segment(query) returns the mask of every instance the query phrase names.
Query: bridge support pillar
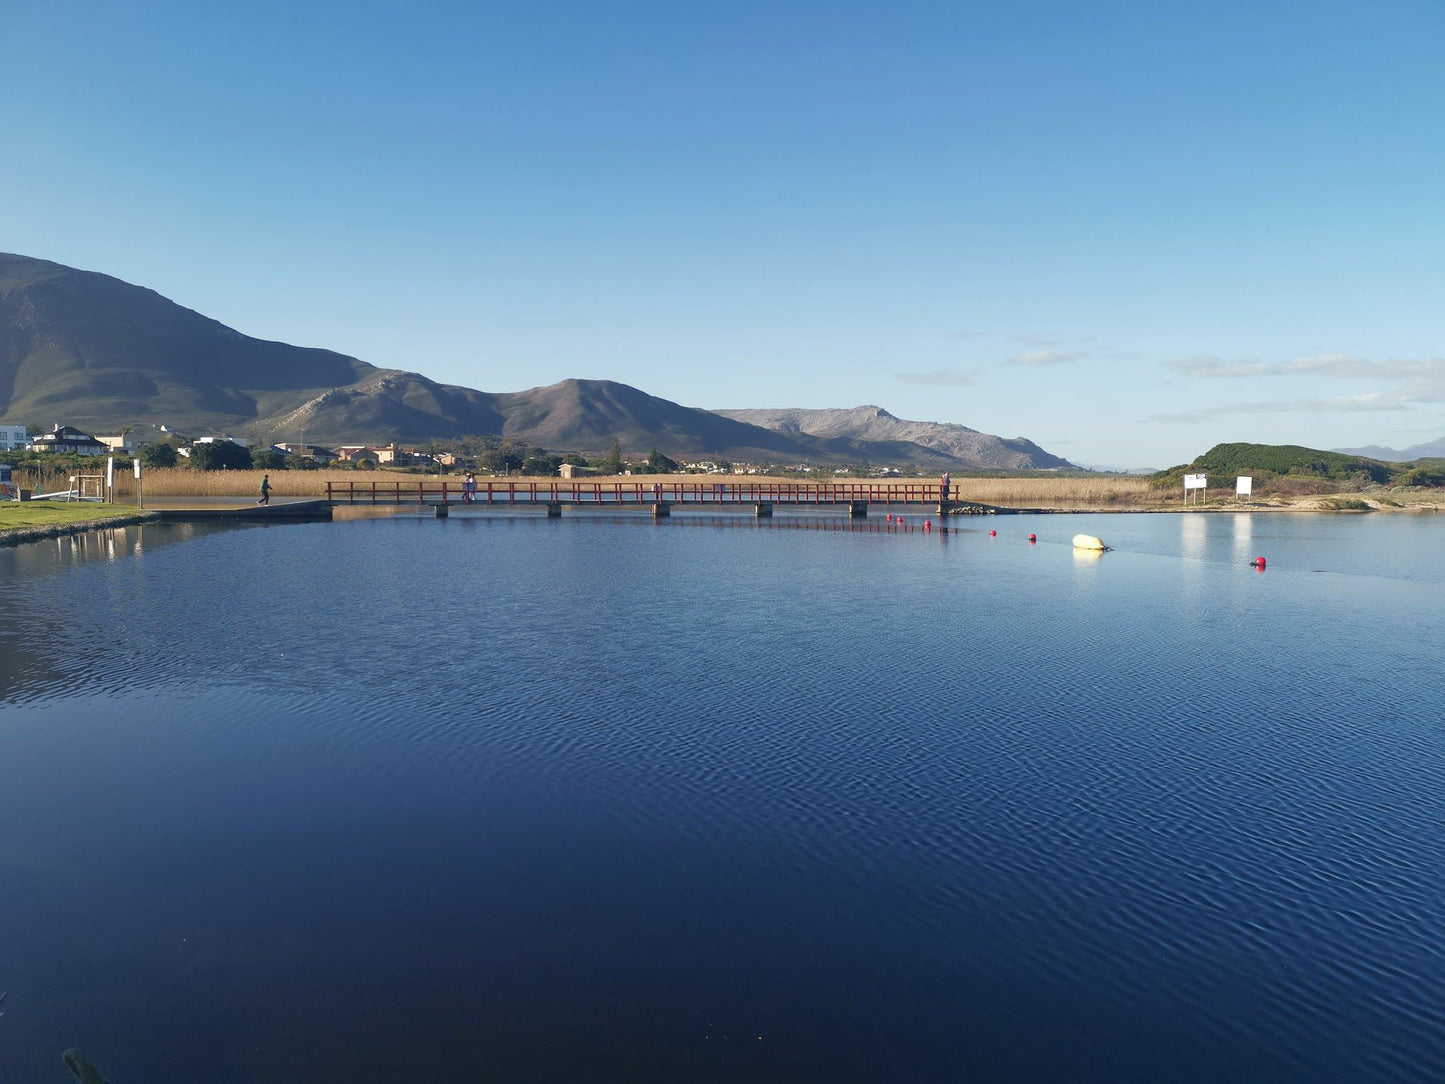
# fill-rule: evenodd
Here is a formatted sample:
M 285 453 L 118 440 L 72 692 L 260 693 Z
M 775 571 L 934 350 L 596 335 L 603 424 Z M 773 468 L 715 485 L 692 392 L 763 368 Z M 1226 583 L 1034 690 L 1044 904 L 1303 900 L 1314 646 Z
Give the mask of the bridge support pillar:
M 652 514 L 655 519 L 670 517 L 671 504 L 660 501 L 652 505 Z
M 850 502 L 850 517 L 855 518 L 866 518 L 868 511 L 868 502 L 865 500 L 854 500 Z
M 435 506 L 434 512 L 435 518 L 448 518 L 449 514 L 449 506 L 445 503 L 441 503 Z
M 755 516 L 761 518 L 771 518 L 773 515 L 773 504 L 766 502 L 758 502 L 754 508 Z
M 938 509 L 938 515 L 942 516 L 950 514 L 954 506 L 954 502 L 950 500 L 945 499 L 940 501 Z
M 547 504 L 546 515 L 550 518 L 559 518 L 562 514 L 562 506 L 560 502 L 551 502 Z

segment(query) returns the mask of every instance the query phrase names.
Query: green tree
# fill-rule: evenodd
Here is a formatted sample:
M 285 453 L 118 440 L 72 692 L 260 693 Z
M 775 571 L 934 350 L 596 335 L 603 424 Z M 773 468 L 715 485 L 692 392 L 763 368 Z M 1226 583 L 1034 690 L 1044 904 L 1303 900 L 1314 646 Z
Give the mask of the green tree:
M 175 467 L 178 457 L 176 450 L 172 445 L 165 443 L 151 443 L 143 446 L 139 451 L 138 456 L 145 465 L 152 468 Z
M 521 469 L 528 457 L 528 447 L 525 441 L 509 438 L 502 441 L 496 449 L 488 451 L 478 457 L 479 465 L 495 473 L 508 473 Z M 540 456 L 545 452 L 543 448 L 532 449 L 533 454 Z
M 647 462 L 647 473 L 659 474 L 666 473 L 677 473 L 680 469 L 680 465 L 674 460 L 660 452 L 654 444 L 651 450 Z
M 288 468 L 290 457 L 275 448 L 270 447 L 253 452 L 252 457 L 252 469 L 271 470 L 283 470 Z
M 599 468 L 604 474 L 617 475 L 622 472 L 622 463 L 619 439 L 614 439 L 607 457 L 601 463 Z
M 249 449 L 229 441 L 215 441 L 193 445 L 189 459 L 192 467 L 197 470 L 210 471 L 225 469 L 246 470 L 252 467 L 252 454 Z

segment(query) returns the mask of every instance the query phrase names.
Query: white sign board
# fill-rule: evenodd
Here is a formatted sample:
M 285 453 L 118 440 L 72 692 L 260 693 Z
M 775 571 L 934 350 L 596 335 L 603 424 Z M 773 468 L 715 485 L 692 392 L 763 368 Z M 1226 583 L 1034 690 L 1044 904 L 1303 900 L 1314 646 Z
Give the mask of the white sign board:
M 141 478 L 141 461 L 136 457 L 133 461 L 134 478 L 138 480 Z
M 1207 489 L 1207 475 L 1203 474 L 1186 474 L 1184 477 L 1184 490 L 1203 489 Z
M 113 456 L 107 457 L 106 468 L 105 482 L 107 490 L 113 489 L 114 483 L 114 467 L 115 461 Z
M 1236 496 L 1250 496 L 1252 493 L 1252 476 L 1238 476 L 1236 482 Z

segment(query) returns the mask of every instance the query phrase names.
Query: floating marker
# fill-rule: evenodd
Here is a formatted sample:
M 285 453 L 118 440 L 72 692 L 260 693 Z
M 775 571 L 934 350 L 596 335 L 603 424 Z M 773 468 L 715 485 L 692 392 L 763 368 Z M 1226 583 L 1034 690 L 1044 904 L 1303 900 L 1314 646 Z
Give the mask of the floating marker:
M 1096 551 L 1102 552 L 1108 549 L 1102 540 L 1095 536 L 1090 536 L 1083 534 L 1079 534 L 1073 537 L 1073 546 L 1077 549 Z
M 1028 541 L 1031 543 L 1035 543 L 1037 540 L 1036 536 L 1033 532 L 1028 535 Z
M 1266 566 L 1266 559 L 1262 556 L 1257 556 L 1252 563 L 1253 566 L 1260 570 L 1264 570 Z
M 931 530 L 932 525 L 930 520 L 925 520 L 923 526 L 925 530 Z
M 989 533 L 990 537 L 996 537 L 997 532 L 996 531 L 991 529 Z

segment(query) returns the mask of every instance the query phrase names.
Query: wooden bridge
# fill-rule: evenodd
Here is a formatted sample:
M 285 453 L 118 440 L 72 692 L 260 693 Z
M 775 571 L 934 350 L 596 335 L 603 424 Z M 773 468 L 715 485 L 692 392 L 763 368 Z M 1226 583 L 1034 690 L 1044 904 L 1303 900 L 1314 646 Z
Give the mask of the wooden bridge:
M 504 481 L 480 479 L 469 492 L 463 482 L 369 480 L 326 483 L 326 500 L 333 505 L 420 505 L 434 508 L 438 516 L 446 516 L 450 508 L 531 507 L 545 509 L 548 515 L 560 515 L 564 506 L 591 509 L 645 508 L 658 517 L 669 515 L 674 506 L 750 512 L 759 516 L 770 516 L 775 506 L 804 507 L 846 507 L 852 517 L 866 516 L 870 506 L 924 506 L 942 514 L 958 512 L 991 512 L 988 506 L 943 499 L 940 483 L 793 483 L 778 481 L 719 481 L 702 478 L 693 480 L 603 482 L 570 480 Z

